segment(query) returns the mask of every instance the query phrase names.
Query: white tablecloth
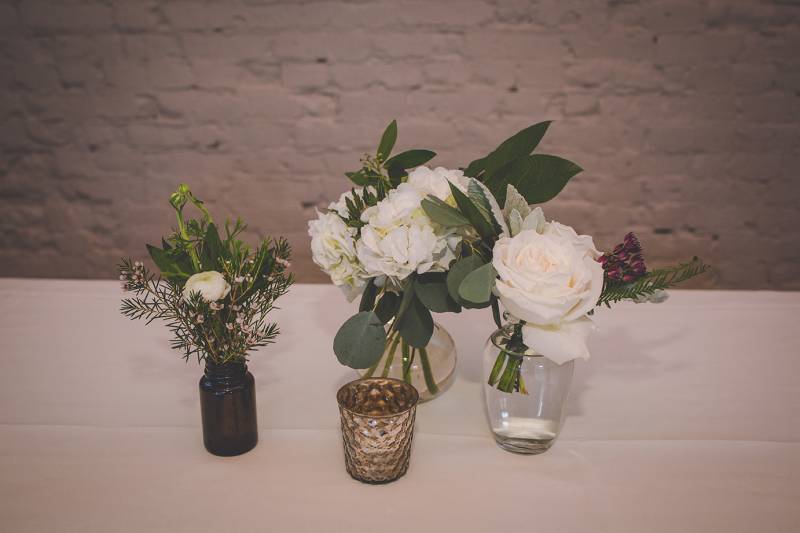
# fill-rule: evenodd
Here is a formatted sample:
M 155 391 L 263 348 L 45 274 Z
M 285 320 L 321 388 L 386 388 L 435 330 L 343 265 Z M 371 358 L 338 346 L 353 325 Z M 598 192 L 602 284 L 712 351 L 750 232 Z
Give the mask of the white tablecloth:
M 377 487 L 354 482 L 344 470 L 334 391 L 354 375 L 337 363 L 331 349 L 333 334 L 352 310 L 334 287 L 314 285 L 295 285 L 275 315 L 283 331 L 278 344 L 255 353 L 249 366 L 256 378 L 260 441 L 254 450 L 238 458 L 215 458 L 202 448 L 197 383 L 202 370 L 169 349 L 166 328 L 129 321 L 118 314 L 120 292 L 115 281 L 0 280 L 0 531 L 321 531 L 408 531 L 779 532 L 800 530 L 800 293 L 676 291 L 665 305 L 624 305 L 596 314 L 600 330 L 591 340 L 592 360 L 577 363 L 565 430 L 553 449 L 540 456 L 515 456 L 496 447 L 484 420 L 481 388 L 480 351 L 493 326 L 489 315 L 481 310 L 438 318 L 456 340 L 459 356 L 458 379 L 444 397 L 420 406 L 410 471 L 397 482 Z

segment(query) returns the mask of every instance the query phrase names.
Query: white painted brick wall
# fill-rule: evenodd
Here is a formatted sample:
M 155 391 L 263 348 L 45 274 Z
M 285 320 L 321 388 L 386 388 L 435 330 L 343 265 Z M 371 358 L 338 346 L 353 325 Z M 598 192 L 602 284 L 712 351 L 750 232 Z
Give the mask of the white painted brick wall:
M 119 255 L 142 256 L 144 242 L 155 242 L 174 219 L 166 199 L 177 183 L 186 180 L 220 217 L 240 215 L 251 223 L 252 234 L 283 233 L 293 241 L 300 281 L 325 280 L 309 259 L 306 221 L 348 186 L 342 172 L 354 169 L 361 153 L 373 149 L 385 124 L 397 117 L 400 128 L 399 148 L 424 147 L 440 151 L 436 162 L 449 167 L 466 164 L 521 127 L 543 119 L 556 119 L 543 149 L 571 158 L 586 168 L 546 210 L 548 215 L 595 235 L 601 247 L 613 246 L 627 230 L 637 230 L 654 265 L 700 254 L 717 268 L 697 286 L 800 289 L 800 3 L 790 1 L 664 0 L 586 1 L 564 0 L 406 0 L 326 2 L 115 0 L 2 0 L 0 12 L 0 276 L 111 277 Z

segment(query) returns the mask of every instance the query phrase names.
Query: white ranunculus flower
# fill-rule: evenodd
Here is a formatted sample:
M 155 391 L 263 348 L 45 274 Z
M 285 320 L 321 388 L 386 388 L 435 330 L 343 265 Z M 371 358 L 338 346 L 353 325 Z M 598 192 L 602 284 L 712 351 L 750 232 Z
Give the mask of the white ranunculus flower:
M 332 282 L 342 290 L 350 302 L 363 292 L 366 283 L 366 277 L 356 255 L 355 244 L 356 229 L 347 226 L 344 221 L 337 213 L 337 203 L 332 203 L 331 207 L 334 211 L 323 213 L 318 213 L 318 218 L 309 222 L 308 226 L 311 239 L 312 258 L 315 263 L 331 277 Z M 344 204 L 344 194 L 338 203 Z
M 597 259 L 600 255 L 589 236 L 578 235 L 571 227 L 554 222 L 541 224 L 537 219 L 534 227 L 522 230 L 513 237 L 502 237 L 494 246 L 493 265 L 498 273 L 495 289 L 502 304 L 514 316 L 526 322 L 522 334 L 526 344 L 559 364 L 578 357 L 588 358 L 589 354 L 585 341 L 592 325 L 587 313 L 594 308 L 602 290 L 603 270 Z M 532 211 L 526 218 L 537 217 Z
M 209 303 L 217 301 L 226 297 L 230 291 L 231 287 L 225 279 L 222 274 L 216 271 L 204 271 L 206 272 L 197 273 L 188 278 L 183 289 L 183 296 L 186 301 L 190 301 L 190 295 L 194 293 L 199 293 L 204 301 Z

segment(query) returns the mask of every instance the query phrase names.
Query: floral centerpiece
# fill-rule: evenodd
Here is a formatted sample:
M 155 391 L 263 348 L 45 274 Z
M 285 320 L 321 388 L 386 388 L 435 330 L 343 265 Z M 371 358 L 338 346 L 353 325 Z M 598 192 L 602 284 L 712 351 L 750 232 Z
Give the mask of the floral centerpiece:
M 660 302 L 666 298 L 665 290 L 708 269 L 698 258 L 673 267 L 648 270 L 639 240 L 631 232 L 610 252 L 600 253 L 590 236 L 578 234 L 572 227 L 545 218 L 542 208 L 534 205 L 553 198 L 571 176 L 558 170 L 564 163 L 527 153 L 535 144 L 525 130 L 506 142 L 503 154 L 512 161 L 497 166 L 491 155 L 470 164 L 464 172 L 469 176 L 467 189 L 477 191 L 480 183 L 490 190 L 488 195 L 461 195 L 457 186 L 450 184 L 457 204 L 448 204 L 431 195 L 423 203 L 423 210 L 446 231 L 458 231 L 462 237 L 455 262 L 448 268 L 447 283 L 450 296 L 466 306 L 490 306 L 498 329 L 486 345 L 485 358 L 487 410 L 496 439 L 503 448 L 520 453 L 539 453 L 550 447 L 560 428 L 574 359 L 590 357 L 586 341 L 593 328 L 592 316 L 597 306 L 607 306 L 623 300 Z M 499 214 L 493 205 L 498 202 L 504 205 Z
M 173 334 L 172 347 L 180 352 L 187 361 L 192 357 L 205 364 L 205 373 L 200 382 L 201 402 L 205 445 L 210 452 L 220 455 L 234 455 L 251 449 L 257 443 L 254 378 L 245 365 L 252 349 L 273 343 L 279 332 L 277 324 L 267 320 L 277 298 L 286 293 L 293 278 L 288 272 L 290 248 L 286 239 L 265 238 L 256 248 L 251 248 L 238 238 L 246 227 L 242 221 L 226 222 L 222 235 L 203 202 L 194 196 L 188 186 L 181 185 L 169 200 L 177 215 L 177 229 L 162 239 L 162 247 L 147 245 L 149 254 L 159 271 L 153 274 L 139 261 L 124 258 L 118 268 L 123 290 L 134 294 L 122 300 L 121 313 L 131 319 L 164 320 Z M 199 219 L 187 219 L 183 211 L 189 204 L 194 205 L 202 215 Z
M 455 366 L 455 348 L 449 336 L 433 319 L 432 313 L 460 312 L 462 308 L 484 308 L 490 303 L 465 300 L 453 287 L 460 275 L 467 273 L 461 264 L 455 273 L 451 270 L 456 260 L 482 251 L 470 249 L 472 245 L 488 246 L 491 236 L 509 231 L 497 201 L 505 198 L 490 191 L 491 180 L 470 179 L 470 175 L 480 173 L 488 178 L 516 164 L 517 151 L 533 151 L 550 123 L 541 123 L 527 128 L 463 170 L 423 166 L 436 155 L 433 151 L 420 149 L 410 150 L 391 156 L 397 137 L 397 124 L 393 121 L 385 130 L 374 156 L 363 156 L 359 170 L 345 174 L 358 186 L 346 192 L 309 223 L 313 259 L 351 301 L 360 296 L 359 312 L 344 323 L 334 339 L 334 352 L 342 364 L 364 371 L 365 377 L 376 374 L 404 379 L 417 387 L 423 400 L 433 398 L 442 391 L 452 377 Z M 553 197 L 580 168 L 567 160 L 551 155 L 535 155 L 532 168 L 524 168 L 524 184 L 534 201 L 543 202 Z M 479 224 L 469 224 L 468 220 L 483 221 Z

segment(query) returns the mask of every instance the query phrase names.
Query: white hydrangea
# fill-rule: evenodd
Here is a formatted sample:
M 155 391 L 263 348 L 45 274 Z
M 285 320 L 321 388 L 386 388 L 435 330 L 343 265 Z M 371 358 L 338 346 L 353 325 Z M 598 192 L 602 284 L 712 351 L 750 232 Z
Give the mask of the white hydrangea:
M 338 213 L 346 217 L 345 197 L 353 195 L 349 191 L 341 196 L 338 201 L 330 204 L 328 213 L 318 213 L 318 218 L 309 222 L 309 234 L 311 238 L 312 259 L 318 266 L 330 276 L 333 283 L 342 290 L 350 302 L 362 293 L 368 279 L 357 257 L 355 240 L 356 232 L 355 228 L 348 227 Z
M 455 249 L 463 236 L 451 228 L 443 228 L 432 222 L 421 207 L 421 201 L 430 194 L 455 207 L 455 202 L 450 187 L 450 183 L 467 194 L 470 180 L 462 171 L 438 167 L 434 169 L 422 166 L 411 171 L 406 181 L 390 192 L 387 197 L 376 205 L 364 211 L 361 220 L 367 224 L 361 230 L 361 238 L 356 245 L 357 255 L 369 277 L 388 277 L 394 281 L 401 281 L 412 273 L 439 272 L 447 271 L 450 264 L 455 258 Z M 505 233 L 507 229 L 502 213 L 495 199 L 484 185 L 476 181 L 483 191 L 490 205 L 493 214 Z
M 421 200 L 429 194 L 429 190 L 418 188 L 409 180 L 390 192 L 388 196 L 376 205 L 365 210 L 361 220 L 367 224 L 361 228 L 361 237 L 356 244 L 357 256 L 369 277 L 387 276 L 394 281 L 401 281 L 414 272 L 445 271 L 455 257 L 454 250 L 461 237 L 456 234 L 436 227 L 421 208 Z

